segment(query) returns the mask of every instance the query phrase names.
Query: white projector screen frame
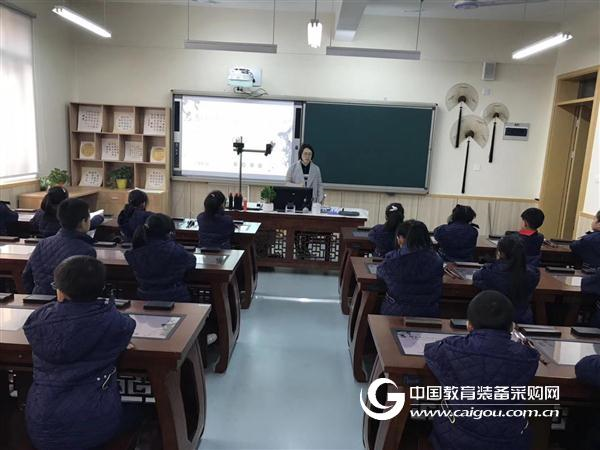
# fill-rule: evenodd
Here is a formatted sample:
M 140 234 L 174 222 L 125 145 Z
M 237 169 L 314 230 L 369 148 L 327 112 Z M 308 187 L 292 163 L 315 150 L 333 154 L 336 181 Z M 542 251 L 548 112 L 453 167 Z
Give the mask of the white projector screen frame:
M 239 136 L 243 137 L 245 149 L 264 150 L 267 143 L 273 141 L 275 145 L 270 155 L 266 156 L 262 153 L 243 153 L 242 171 L 244 182 L 263 182 L 268 181 L 274 184 L 284 183 L 288 168 L 295 158 L 296 149 L 295 136 L 297 102 L 290 100 L 272 100 L 188 94 L 181 94 L 175 98 L 174 111 L 179 99 L 179 130 L 174 130 L 174 144 L 179 147 L 177 156 L 174 160 L 173 175 L 204 180 L 219 180 L 226 181 L 237 180 L 239 173 L 239 156 L 233 149 L 233 141 Z

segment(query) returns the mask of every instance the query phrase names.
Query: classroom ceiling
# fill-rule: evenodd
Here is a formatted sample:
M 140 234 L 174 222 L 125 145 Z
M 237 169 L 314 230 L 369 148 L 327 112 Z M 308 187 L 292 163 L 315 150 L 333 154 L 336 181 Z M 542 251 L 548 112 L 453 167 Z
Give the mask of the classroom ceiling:
M 494 20 L 520 20 L 559 23 L 568 18 L 600 10 L 600 0 L 529 0 L 528 4 L 516 5 L 501 5 L 482 7 L 470 10 L 458 10 L 453 7 L 454 0 L 423 0 L 423 17 L 459 19 Z M 357 4 L 363 4 L 363 14 L 378 16 L 405 16 L 410 17 L 418 15 L 419 5 L 419 0 L 318 0 L 318 13 L 325 13 L 338 11 L 342 8 L 356 8 Z M 264 10 L 273 10 L 273 0 L 190 0 L 190 4 L 208 7 Z M 312 14 L 314 10 L 314 2 L 310 0 L 276 0 L 276 7 L 277 11 L 304 12 Z M 186 5 L 188 0 L 106 0 L 110 3 L 152 3 Z

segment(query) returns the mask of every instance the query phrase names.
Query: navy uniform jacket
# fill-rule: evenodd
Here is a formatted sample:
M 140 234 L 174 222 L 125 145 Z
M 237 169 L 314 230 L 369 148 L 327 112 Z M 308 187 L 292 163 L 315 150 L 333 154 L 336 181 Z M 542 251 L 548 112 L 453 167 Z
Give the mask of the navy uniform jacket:
M 7 224 L 14 223 L 18 221 L 18 214 L 16 211 L 12 211 L 5 203 L 0 202 L 0 235 L 7 235 Z
M 478 229 L 471 224 L 459 222 L 452 222 L 452 223 L 441 225 L 435 228 L 433 235 L 439 245 L 440 252 L 445 261 L 470 261 L 473 259 L 478 237 Z
M 544 235 L 534 230 L 528 230 L 524 229 L 519 231 L 519 236 L 523 244 L 528 264 L 539 266 L 541 258 L 541 248 L 543 244 L 544 240 Z
M 126 349 L 136 325 L 134 320 L 118 311 L 112 303 L 98 300 L 86 302 L 66 301 L 62 303 L 53 302 L 38 309 L 29 316 L 23 328 L 26 336 L 32 347 L 33 359 L 33 382 L 27 397 L 26 414 L 28 434 L 36 448 L 46 450 L 78 450 L 98 447 L 113 438 L 119 431 L 122 419 L 121 400 L 117 381 L 116 364 L 120 353 Z
M 522 344 L 511 341 L 511 334 L 500 330 L 478 329 L 465 336 L 453 336 L 425 346 L 424 355 L 428 366 L 442 386 L 527 386 L 532 382 L 538 367 L 539 353 L 535 350 Z M 463 417 L 456 417 L 453 425 L 448 418 L 435 418 L 431 440 L 435 450 L 458 450 L 475 449 L 498 450 L 529 450 L 529 431 L 526 418 L 483 418 L 479 420 Z M 485 400 L 470 401 L 467 403 L 480 403 L 482 407 L 474 406 L 477 409 L 486 409 Z M 510 409 L 510 403 L 500 406 L 486 406 L 491 409 Z M 448 401 L 449 408 L 453 408 L 452 403 L 466 403 L 460 401 Z M 495 404 L 504 402 L 494 400 L 486 402 Z M 472 406 L 456 406 L 462 409 L 470 409 Z
M 473 273 L 473 285 L 481 290 L 495 290 L 500 292 L 507 296 L 512 301 L 515 308 L 515 321 L 519 323 L 533 323 L 533 317 L 530 302 L 532 296 L 540 280 L 540 273 L 538 268 L 533 266 L 527 266 L 526 271 L 526 290 L 527 302 L 522 305 L 516 305 L 511 297 L 511 292 L 512 276 L 509 270 L 508 263 L 502 260 L 498 260 L 491 263 L 486 264 L 480 269 Z
M 122 210 L 118 217 L 118 222 L 120 231 L 122 235 L 126 241 L 131 241 L 136 230 L 140 226 L 144 225 L 148 217 L 154 214 L 153 212 L 139 209 L 135 209 L 135 210 L 129 218 L 125 218 Z
M 439 302 L 442 294 L 443 262 L 440 256 L 434 250 L 420 250 L 411 252 L 401 249 L 387 253 L 383 262 L 377 267 L 377 277 L 385 282 L 387 289 L 386 298 L 381 308 L 381 314 L 390 315 L 416 316 L 435 317 L 439 316 Z
M 571 251 L 581 259 L 583 263 L 592 267 L 600 267 L 600 232 L 596 231 L 584 236 L 570 244 Z
M 193 253 L 188 252 L 179 244 L 173 240 L 151 239 L 147 244 L 139 248 L 126 251 L 125 257 L 135 274 L 138 284 L 138 295 L 140 299 L 158 301 L 190 301 L 190 293 L 184 281 L 185 272 L 196 267 L 196 259 Z
M 583 358 L 576 364 L 575 369 L 576 376 L 578 380 L 595 387 L 600 389 L 600 355 L 590 355 Z
M 43 239 L 37 244 L 28 261 L 23 273 L 23 281 L 25 289 L 27 293 L 54 295 L 55 292 L 50 285 L 53 280 L 53 274 L 56 267 L 65 259 L 69 257 L 79 255 L 96 257 L 96 252 L 92 245 L 93 241 L 87 234 L 65 229 L 60 229 L 58 233 L 53 236 Z
M 50 215 L 46 215 L 44 211 L 38 208 L 30 222 L 33 227 L 35 234 L 44 238 L 52 236 L 56 234 L 60 230 L 61 226 L 57 218 Z M 104 220 L 104 215 L 96 215 L 90 221 L 90 230 L 96 229 Z
M 202 248 L 212 248 L 231 249 L 231 239 L 235 230 L 233 219 L 229 216 L 222 213 L 218 213 L 211 217 L 205 213 L 201 213 L 197 216 L 198 230 L 198 246 Z
M 383 257 L 389 252 L 396 249 L 396 239 L 394 230 L 390 231 L 386 230 L 383 224 L 376 225 L 369 231 L 368 236 L 369 241 L 375 245 L 374 255 L 379 257 Z
M 581 283 L 581 292 L 585 294 L 590 294 L 600 296 L 600 268 L 598 268 L 594 274 L 588 275 L 583 276 Z

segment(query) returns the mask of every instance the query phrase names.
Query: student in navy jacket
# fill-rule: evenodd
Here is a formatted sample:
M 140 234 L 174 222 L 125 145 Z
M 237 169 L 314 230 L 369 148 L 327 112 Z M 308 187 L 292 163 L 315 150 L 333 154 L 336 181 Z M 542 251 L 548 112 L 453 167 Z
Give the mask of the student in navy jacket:
M 573 435 L 574 440 L 576 440 L 578 445 L 577 449 L 586 450 L 597 450 L 600 446 L 600 432 L 597 427 L 599 416 L 597 409 L 590 411 L 586 407 L 581 411 L 575 411 L 575 415 L 571 414 L 570 420 L 577 421 Z M 575 372 L 577 380 L 600 390 L 600 355 L 590 355 L 581 359 L 575 366 Z
M 154 214 L 147 219 L 146 223 L 138 228 L 133 236 L 132 249 L 125 252 L 125 257 L 135 274 L 138 284 L 137 293 L 140 299 L 158 301 L 176 301 L 185 302 L 190 300 L 190 293 L 184 281 L 185 272 L 196 267 L 196 259 L 193 253 L 188 252 L 173 239 L 175 228 L 171 218 L 163 214 Z
M 86 234 L 90 226 L 90 217 L 88 205 L 83 200 L 75 198 L 65 200 L 59 204 L 57 215 L 62 228 L 53 236 L 40 240 L 30 257 L 23 272 L 23 281 L 26 292 L 37 294 L 53 294 L 54 290 L 51 286 L 54 270 L 62 261 L 71 256 L 79 255 L 96 256 L 96 252 L 93 246 L 93 240 Z
M 95 258 L 84 256 L 72 256 L 57 266 L 54 276 L 57 293 L 57 300 L 38 309 L 29 316 L 23 328 L 33 352 L 33 383 L 27 395 L 26 416 L 28 433 L 34 446 L 41 450 L 67 450 L 100 448 L 118 434 L 123 423 L 121 401 L 117 380 L 116 365 L 120 353 L 126 349 L 136 326 L 135 321 L 115 308 L 114 303 L 98 299 L 104 288 L 105 266 Z
M 533 323 L 533 316 L 530 304 L 532 296 L 540 280 L 539 268 L 527 264 L 523 245 L 521 239 L 514 235 L 506 235 L 498 242 L 498 259 L 491 263 L 486 264 L 480 269 L 473 273 L 473 285 L 482 290 L 496 290 L 507 296 L 512 302 L 515 313 L 514 321 L 520 323 Z
M 18 212 L 11 210 L 9 206 L 4 202 L 0 200 L 0 235 L 6 235 L 8 232 L 8 225 L 14 223 L 18 221 Z
M 594 307 L 594 311 L 591 317 L 589 326 L 594 327 L 600 327 L 600 268 L 596 268 L 596 271 L 592 274 L 584 275 L 581 281 L 581 291 L 583 294 L 587 294 L 596 298 L 596 303 Z
M 375 225 L 368 234 L 368 239 L 375 245 L 374 256 L 383 257 L 387 253 L 395 249 L 396 247 L 396 230 L 399 224 L 404 221 L 404 209 L 401 203 L 391 203 L 386 207 L 385 214 L 386 223 Z
M 148 197 L 146 193 L 138 189 L 133 189 L 128 196 L 128 202 L 118 216 L 118 223 L 121 234 L 126 241 L 131 241 L 137 228 L 143 225 L 146 221 L 153 213 L 146 210 L 148 202 Z
M 510 340 L 514 313 L 510 300 L 497 291 L 482 291 L 470 302 L 467 313 L 469 334 L 465 336 L 453 336 L 425 346 L 424 355 L 428 366 L 442 386 L 509 386 L 526 386 L 532 383 L 538 367 L 539 353 L 531 347 Z M 457 450 L 474 449 L 497 450 L 527 450 L 531 447 L 527 418 L 499 417 L 475 419 L 464 417 L 454 417 L 454 424 L 447 418 L 435 418 L 433 424 L 433 429 L 430 439 L 435 450 Z M 480 404 L 475 406 L 456 406 L 456 409 L 491 409 L 495 410 L 518 409 L 518 407 L 498 400 L 487 401 L 495 405 L 486 405 L 486 401 L 477 400 L 468 403 Z M 447 409 L 455 409 L 454 403 L 462 403 L 458 401 L 447 401 Z
M 429 233 L 424 223 L 417 221 L 409 221 L 399 225 L 397 233 L 398 249 L 387 253 L 384 260 L 377 269 L 377 277 L 385 282 L 387 289 L 386 296 L 379 312 L 384 315 L 393 315 L 435 317 L 439 316 L 439 302 L 442 292 L 443 262 L 440 256 L 433 250 Z
M 55 235 L 61 227 L 57 215 L 57 210 L 60 203 L 70 197 L 67 189 L 61 186 L 55 186 L 48 189 L 47 193 L 44 197 L 41 204 L 41 208 L 36 211 L 30 222 L 33 228 L 35 234 L 41 237 L 47 237 Z M 92 230 L 98 227 L 104 220 L 104 216 L 100 214 L 93 217 L 90 221 L 90 229 Z
M 600 211 L 598 211 L 594 221 L 592 224 L 592 231 L 570 244 L 571 252 L 579 257 L 580 257 L 584 265 L 596 268 L 596 267 L 600 267 Z
M 541 255 L 541 247 L 544 241 L 544 235 L 537 231 L 543 224 L 545 217 L 543 211 L 537 208 L 528 208 L 521 214 L 522 224 L 522 228 L 518 233 L 523 243 L 528 264 L 532 264 L 539 266 Z
M 472 261 L 477 244 L 478 232 L 478 226 L 472 223 L 476 216 L 475 212 L 470 206 L 462 205 L 456 205 L 452 212 L 447 224 L 441 225 L 435 228 L 433 235 L 439 245 L 439 252 L 445 261 Z
M 197 215 L 198 231 L 198 246 L 202 248 L 210 248 L 231 249 L 231 239 L 235 230 L 235 226 L 231 217 L 224 214 L 225 196 L 221 191 L 212 191 L 206 198 L 204 202 L 204 212 Z

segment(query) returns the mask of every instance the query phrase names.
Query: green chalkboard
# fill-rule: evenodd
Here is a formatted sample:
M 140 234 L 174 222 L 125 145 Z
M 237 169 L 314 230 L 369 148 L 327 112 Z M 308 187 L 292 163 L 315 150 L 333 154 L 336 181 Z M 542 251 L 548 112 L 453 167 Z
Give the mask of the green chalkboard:
M 315 163 L 320 167 L 324 183 L 343 185 L 370 186 L 399 191 L 428 190 L 428 168 L 435 106 L 421 107 L 345 104 L 306 102 L 305 109 L 303 141 L 312 145 L 315 150 Z

